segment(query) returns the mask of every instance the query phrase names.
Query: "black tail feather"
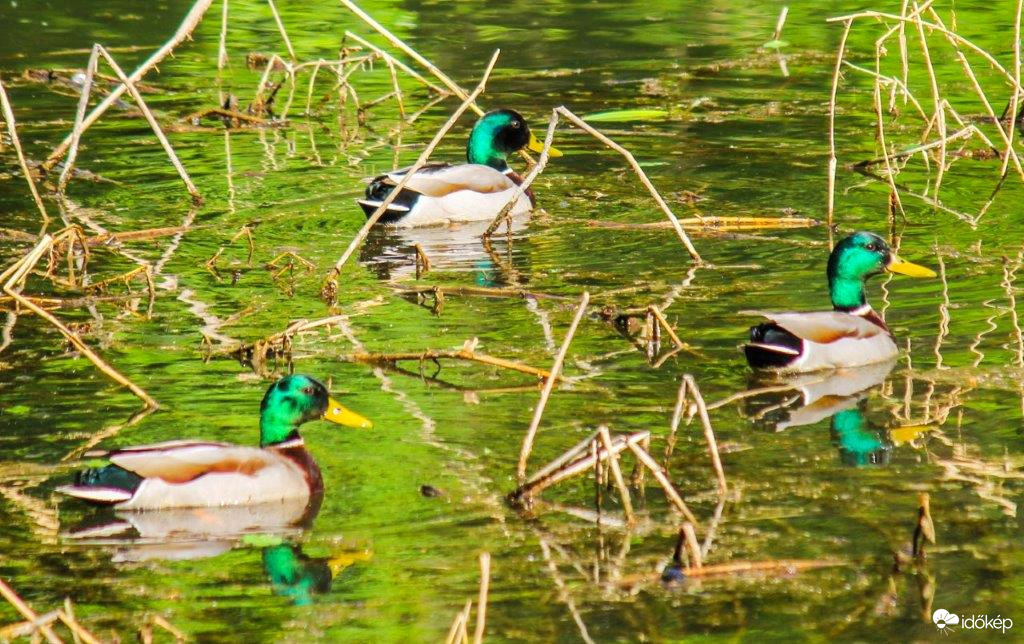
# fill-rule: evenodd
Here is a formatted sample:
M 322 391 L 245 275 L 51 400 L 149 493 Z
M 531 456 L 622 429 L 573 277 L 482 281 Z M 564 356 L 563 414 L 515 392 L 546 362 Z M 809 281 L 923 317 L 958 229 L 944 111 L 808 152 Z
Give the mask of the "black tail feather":
M 365 200 L 360 200 L 359 203 L 367 217 L 370 217 L 377 208 L 391 193 L 395 187 L 387 175 L 382 175 L 372 180 L 365 192 Z M 383 224 L 395 223 L 410 212 L 421 194 L 405 187 L 394 200 L 389 207 L 378 221 Z
M 803 347 L 803 341 L 798 337 L 774 323 L 763 323 L 750 328 L 750 344 L 744 346 L 744 350 L 748 363 L 752 368 L 777 369 L 786 367 L 799 357 L 799 353 Z M 778 352 L 759 345 L 776 346 L 794 351 L 795 353 Z
M 135 473 L 113 464 L 104 467 L 87 469 L 78 472 L 75 477 L 75 484 L 79 486 L 113 488 L 120 489 L 133 494 L 144 479 Z

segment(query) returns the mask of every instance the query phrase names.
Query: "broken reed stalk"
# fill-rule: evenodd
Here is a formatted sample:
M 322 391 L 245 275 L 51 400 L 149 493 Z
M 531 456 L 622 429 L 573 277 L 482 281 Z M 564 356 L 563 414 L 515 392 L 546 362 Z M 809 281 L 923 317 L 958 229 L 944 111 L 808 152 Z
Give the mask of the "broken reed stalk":
M 446 90 L 432 83 L 413 69 L 384 50 L 376 46 L 353 32 L 346 30 L 345 37 L 354 40 L 361 45 L 366 47 L 381 56 L 385 61 L 389 61 L 394 65 L 424 85 L 429 89 L 441 95 L 445 95 L 451 93 Z
M 691 522 L 695 525 L 699 525 L 699 523 L 671 482 L 668 478 L 663 469 L 649 453 L 643 448 L 631 442 L 628 446 L 642 463 L 650 470 L 663 489 L 668 499 L 677 507 L 687 520 Z
M 631 526 L 635 525 L 636 521 L 628 488 L 625 483 L 620 467 L 618 454 L 612 451 L 612 441 L 607 426 L 602 425 L 596 430 L 605 449 L 609 454 L 609 460 L 610 466 L 615 483 L 619 491 L 623 509 L 627 519 L 627 524 Z
M 453 113 L 446 123 L 441 127 L 413 165 L 409 169 L 398 183 L 370 216 L 334 266 L 332 270 L 334 278 L 340 275 L 341 269 L 366 237 L 371 229 L 383 215 L 387 208 L 398 196 L 403 188 L 419 169 L 423 167 L 438 144 L 476 98 L 484 91 L 488 79 L 497 61 L 501 50 L 495 50 L 478 85 L 473 91 Z
M 677 348 L 682 348 L 686 346 L 684 342 L 680 339 L 673 328 L 656 305 L 652 304 L 647 308 L 670 337 Z
M 476 97 L 469 94 L 436 66 L 405 43 L 350 0 L 339 0 L 341 4 L 347 8 L 385 38 L 393 45 L 411 57 L 437 78 L 457 96 L 467 102 L 469 106 L 479 117 L 485 113 L 475 102 Z
M 134 70 L 128 77 L 133 83 L 138 81 L 172 52 L 178 45 L 189 37 L 212 4 L 213 0 L 197 0 L 173 36 L 159 49 Z M 89 114 L 83 121 L 80 134 L 93 125 L 128 89 L 123 82 L 101 101 Z M 53 168 L 68 149 L 71 143 L 72 134 L 69 134 L 51 153 L 41 165 L 44 169 L 49 170 Z
M 690 568 L 697 569 L 703 568 L 703 562 L 701 548 L 696 536 L 693 524 L 689 522 L 684 522 L 682 526 L 681 532 L 690 561 Z
M 0 80 L 0 104 L 8 133 L 10 137 L 23 173 L 34 201 L 43 219 L 44 224 L 50 220 L 35 183 L 33 176 L 26 161 L 16 129 L 16 123 L 11 104 L 2 82 Z
M 202 197 L 183 166 L 155 117 L 150 110 L 131 78 L 125 75 L 124 71 L 102 45 L 96 43 L 89 60 L 89 67 L 86 71 L 86 81 L 79 104 L 79 110 L 76 116 L 68 157 L 60 178 L 61 188 L 67 182 L 74 164 L 79 142 L 85 128 L 84 119 L 84 110 L 88 100 L 87 92 L 91 89 L 91 77 L 95 73 L 98 62 L 96 55 L 102 56 L 125 87 L 141 111 L 183 182 L 187 190 L 197 204 L 202 202 Z
M 724 494 L 727 490 L 727 483 L 716 440 L 709 416 L 707 407 L 695 380 L 689 373 L 683 376 L 689 394 L 693 399 L 697 407 L 702 423 L 710 457 L 717 478 L 719 493 Z
M 279 13 L 275 5 L 274 0 L 266 0 L 267 3 L 272 13 L 279 32 L 288 52 L 292 63 L 299 62 L 297 58 L 286 30 Z
M 489 238 L 501 224 L 508 219 L 511 211 L 524 195 L 534 181 L 545 168 L 550 155 L 550 151 L 556 126 L 558 122 L 558 112 L 553 109 L 546 133 L 541 153 L 535 165 L 527 176 L 516 189 L 508 201 L 493 219 L 491 223 L 483 234 L 483 238 Z
M 486 626 L 486 615 L 490 577 L 490 573 L 491 557 L 489 552 L 484 552 L 480 554 L 479 559 L 481 570 L 481 578 L 477 604 L 477 611 L 475 628 L 473 640 L 474 644 L 482 644 L 484 634 Z
M 590 298 L 589 292 L 584 291 L 581 297 L 575 315 L 552 365 L 550 375 L 546 380 L 530 424 L 523 442 L 517 467 L 517 475 L 520 482 L 525 480 L 527 461 L 530 455 L 543 413 L 560 371 L 576 330 L 586 311 Z
M 592 455 L 584 455 L 569 463 L 564 467 L 554 469 L 543 476 L 535 476 L 508 495 L 509 502 L 516 503 L 526 502 L 549 487 L 592 468 L 596 464 Z M 651 432 L 641 431 L 624 437 L 620 436 L 613 439 L 613 450 L 603 448 L 597 452 L 597 461 L 602 461 L 611 455 L 621 453 L 633 445 L 649 438 Z M 592 441 L 590 438 L 581 451 L 585 451 Z
M 844 25 L 844 30 L 840 42 L 833 75 L 828 111 L 829 125 L 829 154 L 827 180 L 827 225 L 831 231 L 834 222 L 835 185 L 837 166 L 837 161 L 835 137 L 835 121 L 836 105 L 839 81 L 841 74 L 841 69 L 845 54 L 846 45 L 853 21 L 852 19 L 847 19 Z
M 20 293 L 18 287 L 46 252 L 53 248 L 53 237 L 47 233 L 30 252 L 0 275 L 0 279 L 6 279 L 2 287 L 5 292 L 20 304 L 51 324 L 56 328 L 84 355 L 107 376 L 127 388 L 148 406 L 157 407 L 158 403 L 147 393 L 108 364 L 104 360 L 82 341 L 80 337 L 50 313 Z
M 102 644 L 102 642 L 83 626 L 77 620 L 74 615 L 70 598 L 65 598 L 65 604 L 64 609 L 57 611 L 57 615 L 60 620 L 71 631 L 77 643 L 79 639 L 87 644 Z
M 0 579 L 0 595 L 18 611 L 24 618 L 30 622 L 35 623 L 39 622 L 40 618 L 3 579 Z M 47 623 L 39 623 L 38 628 L 45 638 L 52 644 L 62 644 L 62 641 Z
M 532 483 L 537 480 L 546 476 L 558 469 L 568 462 L 584 453 L 588 447 L 598 436 L 598 432 L 595 431 L 558 457 L 536 472 L 527 480 L 527 484 Z
M 1020 43 L 1021 35 L 1022 9 L 1024 5 L 1024 1 L 1017 0 L 1016 6 L 1014 28 L 1013 71 L 1017 86 L 1011 94 L 1009 114 L 1011 123 L 1016 122 L 1020 95 L 1021 67 L 1021 47 Z M 1013 138 L 1017 129 L 1011 125 L 1008 129 L 1009 140 L 1006 145 L 1006 149 L 1002 159 L 1001 176 L 1006 176 L 1009 161 L 1013 148 Z
M 869 10 L 826 19 L 826 22 L 843 22 L 856 19 L 865 18 L 876 20 L 887 19 L 911 24 L 916 26 L 916 22 L 920 20 L 922 27 L 927 30 L 941 33 L 982 57 L 996 70 L 1018 91 L 1022 89 L 1019 81 L 1003 67 L 995 57 L 968 39 L 948 29 L 942 25 L 921 20 L 916 16 L 916 12 L 903 16 L 888 13 Z M 919 10 L 925 9 L 932 2 L 928 1 Z
M 921 492 L 919 496 L 918 520 L 913 534 L 912 543 L 912 551 L 914 557 L 923 557 L 925 553 L 925 543 L 936 544 L 936 538 L 933 520 L 930 511 L 930 495 L 926 492 Z
M 228 57 L 226 47 L 229 7 L 229 0 L 222 0 L 222 7 L 221 24 L 218 51 L 218 71 L 222 70 L 227 65 Z
M 695 262 L 703 263 L 703 260 L 693 245 L 678 219 L 653 185 L 634 157 L 629 151 L 588 124 L 572 112 L 563 106 L 559 106 L 555 110 L 575 125 L 600 141 L 624 157 L 641 182 L 648 190 L 655 201 L 672 224 L 682 244 Z
M 395 353 L 376 353 L 358 352 L 341 355 L 339 359 L 346 361 L 370 364 L 393 363 L 400 361 L 420 361 L 443 359 L 455 359 L 480 363 L 523 373 L 534 376 L 540 379 L 558 379 L 557 375 L 552 378 L 551 372 L 512 361 L 469 350 L 463 348 L 458 350 L 430 350 L 419 352 Z
M 921 9 L 915 1 L 914 6 L 916 16 L 914 21 L 919 35 L 919 40 L 925 66 L 928 72 L 929 82 L 932 93 L 934 110 L 934 119 L 937 124 L 938 133 L 941 141 L 939 152 L 938 168 L 935 181 L 934 194 L 935 199 L 939 199 L 939 192 L 946 167 L 946 160 L 947 150 L 945 140 L 947 135 L 946 126 L 946 114 L 938 86 L 938 82 L 931 58 L 930 50 L 927 43 L 927 38 L 920 17 Z

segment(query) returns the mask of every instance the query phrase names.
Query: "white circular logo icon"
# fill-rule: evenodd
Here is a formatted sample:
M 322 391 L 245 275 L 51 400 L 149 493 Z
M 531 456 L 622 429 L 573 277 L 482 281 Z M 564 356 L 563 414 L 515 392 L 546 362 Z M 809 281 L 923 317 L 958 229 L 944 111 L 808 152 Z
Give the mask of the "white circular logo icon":
M 932 619 L 938 629 L 945 631 L 953 625 L 959 624 L 959 617 L 955 614 L 951 613 L 944 609 L 936 609 L 932 615 Z

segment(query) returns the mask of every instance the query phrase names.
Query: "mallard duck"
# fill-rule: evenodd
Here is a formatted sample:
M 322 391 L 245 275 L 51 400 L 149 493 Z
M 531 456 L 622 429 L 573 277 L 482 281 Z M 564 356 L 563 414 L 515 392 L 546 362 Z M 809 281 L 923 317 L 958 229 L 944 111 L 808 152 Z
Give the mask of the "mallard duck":
M 508 202 L 522 179 L 507 164 L 508 155 L 524 148 L 541 153 L 542 143 L 532 134 L 523 116 L 511 109 L 499 109 L 484 114 L 473 127 L 467 146 L 467 164 L 430 163 L 418 170 L 383 214 L 378 222 L 401 227 L 414 227 L 473 221 L 492 220 Z M 365 198 L 358 201 L 368 217 L 378 208 L 407 172 L 406 167 L 375 177 L 366 189 Z M 535 203 L 532 191 L 528 190 L 517 201 L 510 212 L 514 215 L 531 211 Z M 549 156 L 559 157 L 562 153 L 553 147 L 549 149 Z
M 130 510 L 245 505 L 300 499 L 317 499 L 323 490 L 322 474 L 298 432 L 298 427 L 309 420 L 320 419 L 351 427 L 370 428 L 373 423 L 330 398 L 326 386 L 310 376 L 290 374 L 270 386 L 263 398 L 260 409 L 260 447 L 241 446 L 227 443 L 187 440 L 124 448 L 104 453 L 111 464 L 78 472 L 74 484 L 57 488 L 60 492 L 93 502 Z
M 758 313 L 771 321 L 750 328 L 750 340 L 744 347 L 746 358 L 752 368 L 774 370 L 782 372 L 804 372 L 860 366 L 890 360 L 899 353 L 890 330 L 865 299 L 864 283 L 868 277 L 886 271 L 917 277 L 936 277 L 935 271 L 900 259 L 882 238 L 869 232 L 858 232 L 840 240 L 828 259 L 827 276 L 833 311 L 780 313 Z

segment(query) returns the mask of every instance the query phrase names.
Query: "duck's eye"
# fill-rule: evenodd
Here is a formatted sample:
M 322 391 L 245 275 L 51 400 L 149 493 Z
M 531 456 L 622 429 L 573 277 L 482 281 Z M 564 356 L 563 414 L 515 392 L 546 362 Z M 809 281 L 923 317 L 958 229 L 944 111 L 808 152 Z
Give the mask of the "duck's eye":
M 304 395 L 311 396 L 314 394 L 314 390 L 312 386 L 309 386 L 305 387 L 301 390 Z
M 521 122 L 517 120 L 513 120 L 510 124 L 512 128 L 517 129 L 521 127 Z
M 878 247 L 876 243 L 872 242 L 873 243 L 870 243 L 866 246 L 867 250 L 871 251 L 873 252 L 878 250 Z

